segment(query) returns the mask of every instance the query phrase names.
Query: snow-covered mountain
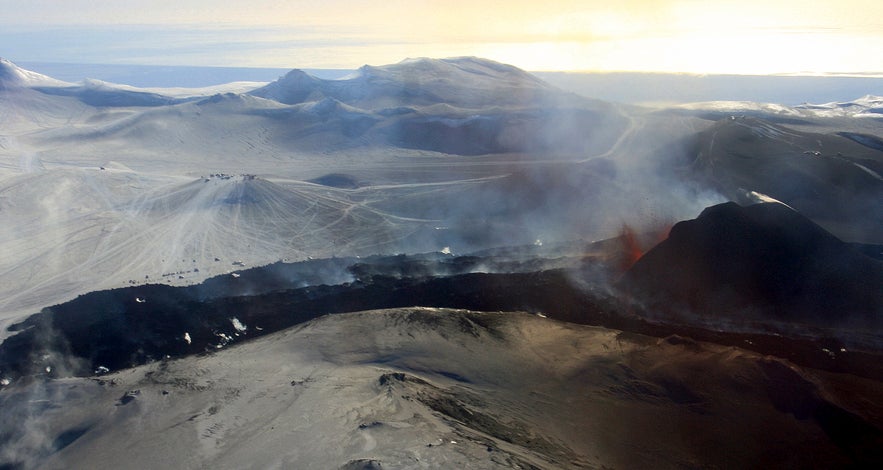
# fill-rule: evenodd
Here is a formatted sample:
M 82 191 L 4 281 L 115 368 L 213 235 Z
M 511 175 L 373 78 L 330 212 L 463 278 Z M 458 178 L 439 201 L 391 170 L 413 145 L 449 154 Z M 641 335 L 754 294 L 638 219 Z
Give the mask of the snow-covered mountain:
M 70 83 L 64 82 L 39 73 L 23 69 L 7 59 L 0 57 L 0 87 L 4 88 L 9 87 L 27 87 L 44 86 L 59 87 L 70 86 Z
M 800 105 L 790 106 L 774 103 L 765 103 L 746 101 L 720 101 L 687 103 L 674 106 L 673 109 L 700 113 L 705 112 L 726 113 L 734 115 L 749 115 L 761 117 L 780 118 L 790 118 L 796 121 L 800 118 L 859 118 L 880 119 L 883 114 L 883 97 L 868 95 L 851 101 L 815 104 L 805 103 Z
M 480 108 L 492 106 L 528 106 L 547 105 L 549 100 L 584 100 L 574 95 L 568 95 L 518 68 L 484 59 L 465 57 L 448 59 L 408 59 L 396 64 L 377 67 L 365 65 L 353 74 L 338 80 L 322 80 L 299 70 L 294 70 L 278 80 L 251 92 L 251 94 L 289 104 L 332 98 L 351 105 L 369 109 L 390 108 L 400 106 L 423 106 L 440 103 L 463 108 Z
M 857 118 L 873 118 L 880 119 L 883 115 L 883 97 L 870 95 L 851 101 L 843 102 L 836 102 L 820 104 L 806 104 L 795 106 L 795 109 L 810 112 L 816 115 L 824 117 L 839 117 L 843 116 Z

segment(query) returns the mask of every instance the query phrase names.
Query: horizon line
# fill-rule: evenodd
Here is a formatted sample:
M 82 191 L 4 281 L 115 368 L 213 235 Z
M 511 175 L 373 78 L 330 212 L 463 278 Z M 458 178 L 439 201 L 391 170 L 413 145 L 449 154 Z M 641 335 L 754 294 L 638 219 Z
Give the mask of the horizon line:
M 526 72 L 533 73 L 553 73 L 568 74 L 601 75 L 631 74 L 636 75 L 667 75 L 700 77 L 721 76 L 757 77 L 834 78 L 883 78 L 883 71 L 874 72 L 870 71 L 862 72 L 828 72 L 806 71 L 762 73 L 716 72 L 669 71 L 659 70 L 597 70 L 585 69 L 535 70 L 521 68 L 516 65 L 503 62 L 495 61 L 516 67 Z M 397 62 L 376 65 L 365 64 L 355 67 L 312 67 L 308 66 L 296 67 L 244 65 L 201 65 L 121 63 L 105 62 L 75 62 L 48 60 L 15 60 L 0 56 L 5 59 L 15 64 L 34 64 L 80 66 L 123 67 L 142 67 L 228 69 L 274 70 L 284 71 L 299 70 L 344 71 L 354 71 L 365 65 L 378 66 L 392 65 Z M 433 59 L 448 59 L 456 57 L 443 57 L 439 58 L 429 57 Z

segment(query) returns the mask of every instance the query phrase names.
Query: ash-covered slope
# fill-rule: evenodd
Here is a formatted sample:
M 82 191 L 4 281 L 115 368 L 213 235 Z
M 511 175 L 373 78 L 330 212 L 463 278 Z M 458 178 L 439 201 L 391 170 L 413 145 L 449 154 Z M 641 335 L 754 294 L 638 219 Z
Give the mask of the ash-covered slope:
M 160 362 L 100 377 L 47 380 L 39 375 L 0 391 L 0 407 L 9 419 L 0 430 L 0 465 L 30 468 L 249 468 L 301 467 L 306 468 L 680 468 L 702 466 L 766 467 L 872 467 L 880 464 L 881 391 L 872 381 L 796 367 L 784 361 L 736 348 L 698 342 L 675 336 L 660 340 L 613 330 L 567 324 L 522 313 L 486 313 L 444 309 L 408 308 L 329 316 L 216 353 Z M 245 322 L 243 329 L 250 334 L 256 325 Z
M 420 223 L 363 206 L 343 191 L 306 183 L 282 185 L 249 175 L 206 174 L 202 179 L 186 179 L 144 175 L 128 170 L 104 169 L 42 171 L 7 179 L 0 202 L 0 273 L 5 281 L 0 286 L 0 316 L 32 312 L 91 290 L 145 282 L 192 283 L 240 268 L 242 264 L 263 265 L 285 258 L 328 257 L 338 254 L 371 254 L 398 243 L 416 230 Z
M 441 104 L 465 108 L 481 108 L 493 106 L 532 106 L 553 104 L 555 99 L 562 101 L 566 96 L 579 102 L 588 100 L 564 93 L 516 67 L 473 57 L 444 59 L 408 59 L 396 64 L 381 66 L 363 66 L 353 75 L 337 80 L 323 80 L 296 69 L 265 87 L 252 91 L 253 95 L 289 104 L 332 98 L 347 104 L 368 109 L 390 108 L 398 106 L 422 106 Z
M 843 135 L 814 133 L 799 131 L 756 118 L 734 117 L 722 120 L 700 133 L 698 147 L 693 167 L 733 200 L 738 200 L 747 191 L 757 191 L 785 203 L 845 240 L 883 244 L 883 151 L 873 146 L 874 139 L 851 134 Z
M 878 331 L 883 324 L 883 263 L 862 254 L 790 208 L 778 203 L 764 203 L 743 207 L 731 202 L 707 208 L 697 219 L 678 223 L 672 229 L 669 237 L 639 259 L 624 276 L 621 284 L 640 302 L 645 303 L 648 313 L 672 319 L 696 319 L 705 324 L 789 323 L 799 325 Z

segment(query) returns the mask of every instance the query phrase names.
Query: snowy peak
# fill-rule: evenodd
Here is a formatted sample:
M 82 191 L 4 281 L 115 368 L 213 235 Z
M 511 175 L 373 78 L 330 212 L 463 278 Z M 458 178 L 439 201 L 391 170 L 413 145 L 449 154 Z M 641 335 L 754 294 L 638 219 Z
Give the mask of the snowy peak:
M 883 96 L 869 95 L 865 95 L 854 102 L 860 105 L 871 107 L 883 107 Z
M 853 101 L 841 102 L 835 102 L 820 104 L 806 104 L 794 107 L 797 109 L 808 112 L 821 117 L 872 117 L 876 118 L 883 114 L 883 97 L 871 95 L 866 95 Z
M 299 69 L 294 69 L 276 81 L 269 84 L 252 92 L 253 95 L 287 104 L 293 104 L 320 99 L 324 96 L 322 90 L 322 80 L 318 79 Z
M 526 84 L 544 87 L 548 86 L 541 80 L 518 68 L 513 66 L 475 57 L 467 57 L 436 59 L 422 57 L 420 58 L 407 58 L 395 64 L 380 66 L 365 65 L 360 68 L 354 78 L 406 78 L 436 80 L 448 78 L 465 78 L 470 76 L 474 79 L 479 78 L 509 81 L 522 81 Z
M 70 84 L 39 73 L 30 71 L 22 68 L 7 59 L 0 58 L 0 86 L 21 86 L 25 87 L 40 86 L 69 86 Z
M 470 76 L 474 79 L 491 79 L 497 81 L 503 81 L 524 86 L 532 86 L 544 88 L 550 88 L 550 86 L 538 78 L 514 66 L 476 57 L 456 57 L 458 58 L 436 59 L 424 58 L 406 59 L 394 65 L 383 67 L 391 71 L 402 71 L 417 74 L 421 72 L 434 76 L 454 76 L 458 75 L 462 77 Z
M 294 104 L 332 98 L 346 104 L 366 109 L 402 106 L 424 106 L 443 103 L 466 108 L 478 108 L 490 106 L 532 106 L 547 102 L 551 98 L 560 97 L 563 93 L 539 79 L 515 67 L 479 58 L 465 57 L 446 59 L 431 59 L 427 58 L 407 59 L 396 64 L 381 66 L 366 65 L 350 76 L 337 80 L 322 80 L 298 70 L 294 70 L 273 83 L 254 91 L 253 95 L 275 100 L 287 104 Z
M 867 95 L 852 101 L 822 103 L 821 104 L 807 103 L 791 106 L 781 104 L 744 101 L 718 101 L 687 103 L 674 106 L 673 109 L 694 112 L 710 112 L 723 114 L 742 115 L 772 116 L 778 118 L 833 118 L 842 117 L 865 118 L 879 118 L 883 111 L 883 97 L 871 95 Z

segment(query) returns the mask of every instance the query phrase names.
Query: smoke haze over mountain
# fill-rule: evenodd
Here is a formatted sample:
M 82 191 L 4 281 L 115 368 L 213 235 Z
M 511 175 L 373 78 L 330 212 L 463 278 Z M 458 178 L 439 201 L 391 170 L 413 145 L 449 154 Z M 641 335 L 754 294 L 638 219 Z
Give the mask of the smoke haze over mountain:
M 8 424 L 0 430 L 0 468 L 91 468 L 102 465 L 238 468 L 242 466 L 547 468 L 727 466 L 872 466 L 882 462 L 880 294 L 883 283 L 883 134 L 879 125 L 883 99 L 866 93 L 847 101 L 806 104 L 717 101 L 648 107 L 571 92 L 513 66 L 475 57 L 409 59 L 330 78 L 296 68 L 264 81 L 240 81 L 203 87 L 142 88 L 94 79 L 64 81 L 0 60 L 0 414 Z

